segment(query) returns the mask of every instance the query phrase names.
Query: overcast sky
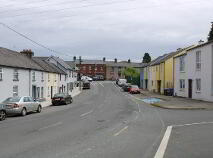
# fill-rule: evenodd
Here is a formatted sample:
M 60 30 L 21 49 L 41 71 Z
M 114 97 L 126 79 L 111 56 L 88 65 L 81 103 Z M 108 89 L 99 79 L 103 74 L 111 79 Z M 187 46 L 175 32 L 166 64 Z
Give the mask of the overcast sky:
M 130 58 L 135 61 L 141 61 L 145 52 L 149 52 L 153 59 L 161 55 L 196 43 L 201 39 L 206 40 L 213 18 L 213 0 L 122 0 L 0 0 L 0 22 L 4 23 L 21 33 L 34 40 L 58 52 L 58 55 L 34 44 L 1 25 L 0 26 L 0 47 L 5 47 L 10 49 L 19 51 L 25 49 L 32 49 L 37 56 L 41 56 L 54 55 L 59 56 L 67 60 L 71 60 L 73 56 L 82 56 L 82 58 L 95 59 L 101 59 L 104 57 L 111 59 L 117 58 L 120 60 L 126 60 Z

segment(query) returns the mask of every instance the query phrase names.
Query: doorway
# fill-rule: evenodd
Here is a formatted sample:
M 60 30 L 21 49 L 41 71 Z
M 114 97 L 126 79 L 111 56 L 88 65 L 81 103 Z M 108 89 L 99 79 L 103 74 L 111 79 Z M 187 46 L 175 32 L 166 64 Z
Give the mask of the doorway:
M 53 86 L 51 86 L 51 100 L 53 97 Z
M 193 89 L 192 85 L 193 87 L 192 83 L 192 79 L 189 79 L 188 82 L 188 97 L 191 98 L 192 98 L 192 87 Z
M 36 86 L 33 85 L 32 88 L 32 98 L 35 99 L 36 99 Z

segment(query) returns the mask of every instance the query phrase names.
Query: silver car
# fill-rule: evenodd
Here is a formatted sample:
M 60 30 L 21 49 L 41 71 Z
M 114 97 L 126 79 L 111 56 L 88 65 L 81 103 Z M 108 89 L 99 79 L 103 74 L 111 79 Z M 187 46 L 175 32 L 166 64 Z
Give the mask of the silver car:
M 9 114 L 22 114 L 20 115 L 25 116 L 28 112 L 32 112 L 35 111 L 39 113 L 41 112 L 42 108 L 42 106 L 37 102 L 32 99 L 32 97 L 26 96 L 22 97 L 10 97 L 6 99 L 3 103 L 5 105 L 6 113 Z

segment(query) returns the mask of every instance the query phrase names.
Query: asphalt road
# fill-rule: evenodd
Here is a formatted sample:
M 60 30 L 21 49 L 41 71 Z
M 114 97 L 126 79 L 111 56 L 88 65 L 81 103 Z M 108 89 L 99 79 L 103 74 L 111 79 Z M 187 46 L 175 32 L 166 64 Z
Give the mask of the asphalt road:
M 143 103 L 127 93 L 123 92 L 111 82 L 94 82 L 91 89 L 83 91 L 81 94 L 74 98 L 74 101 L 71 105 L 50 107 L 46 108 L 39 114 L 35 113 L 24 117 L 9 117 L 6 121 L 0 122 L 0 158 L 143 158 L 153 158 L 158 150 L 165 133 L 168 126 L 173 126 L 170 137 L 168 139 L 168 145 L 164 147 L 165 151 L 164 158 L 178 157 L 194 157 L 210 158 L 213 153 L 212 149 L 213 145 L 213 111 L 201 110 L 192 110 L 194 111 L 160 109 Z

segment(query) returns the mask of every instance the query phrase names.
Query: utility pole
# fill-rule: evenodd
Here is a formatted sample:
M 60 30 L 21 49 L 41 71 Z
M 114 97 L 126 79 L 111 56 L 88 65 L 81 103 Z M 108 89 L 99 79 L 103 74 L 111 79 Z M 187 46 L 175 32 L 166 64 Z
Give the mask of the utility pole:
M 79 82 L 81 79 L 81 68 L 82 60 L 80 55 L 79 57 L 79 67 L 78 80 Z

